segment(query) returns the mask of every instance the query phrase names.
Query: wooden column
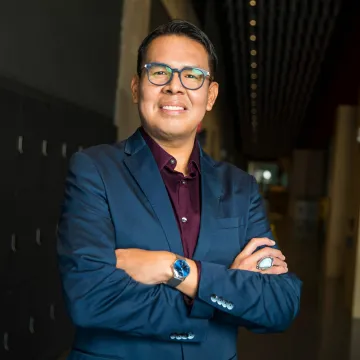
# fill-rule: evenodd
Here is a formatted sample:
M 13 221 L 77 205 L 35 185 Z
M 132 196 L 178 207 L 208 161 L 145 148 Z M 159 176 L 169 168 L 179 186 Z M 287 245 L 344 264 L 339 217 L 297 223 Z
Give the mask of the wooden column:
M 353 238 L 354 240 L 352 248 L 352 253 L 353 257 L 351 263 L 351 269 L 353 272 L 353 276 L 349 278 L 352 282 L 353 288 L 352 295 L 352 316 L 356 319 L 360 319 L 360 91 L 359 94 L 359 98 L 357 110 L 357 129 L 355 146 L 354 157 L 354 163 L 353 170 L 355 174 L 353 184 L 353 188 L 356 194 L 353 206 L 354 212 L 357 216 L 356 230 Z M 358 331 L 360 330 L 359 326 Z
M 136 130 L 140 123 L 137 106 L 133 104 L 130 87 L 131 79 L 136 72 L 137 54 L 138 48 L 142 41 L 147 35 L 149 31 L 149 27 L 151 6 L 151 0 L 124 0 L 121 28 L 121 45 L 116 96 L 115 117 L 115 122 L 118 128 L 118 140 L 124 139 L 131 135 Z
M 344 276 L 344 256 L 346 241 L 349 209 L 350 205 L 350 196 L 349 191 L 351 183 L 351 172 L 354 141 L 356 141 L 356 107 L 342 105 L 338 107 L 336 115 L 336 131 L 335 133 L 330 185 L 330 210 L 327 228 L 327 235 L 325 251 L 325 276 L 329 278 L 338 278 Z

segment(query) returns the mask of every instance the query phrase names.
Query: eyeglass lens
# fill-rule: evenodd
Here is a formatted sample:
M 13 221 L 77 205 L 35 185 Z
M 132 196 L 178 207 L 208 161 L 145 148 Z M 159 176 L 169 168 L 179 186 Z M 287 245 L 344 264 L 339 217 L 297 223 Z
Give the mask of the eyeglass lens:
M 188 67 L 190 68 L 185 68 L 181 70 L 180 75 L 181 81 L 184 87 L 191 89 L 197 89 L 203 84 L 204 80 L 204 73 L 198 69 Z M 150 82 L 156 85 L 164 85 L 169 82 L 172 75 L 172 70 L 169 66 L 155 64 L 148 67 L 148 74 Z

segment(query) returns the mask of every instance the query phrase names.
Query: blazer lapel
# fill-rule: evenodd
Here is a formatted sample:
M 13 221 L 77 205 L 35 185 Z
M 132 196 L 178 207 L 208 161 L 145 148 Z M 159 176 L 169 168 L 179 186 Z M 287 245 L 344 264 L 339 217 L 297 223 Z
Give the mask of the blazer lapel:
M 129 156 L 123 161 L 150 203 L 165 233 L 169 246 L 171 252 L 183 256 L 183 249 L 181 240 L 173 209 L 164 183 L 154 158 L 150 150 L 138 130 L 133 136 L 128 139 L 125 147 L 125 151 Z
M 219 181 L 216 169 L 211 158 L 202 153 L 200 158 L 201 168 L 201 203 L 202 201 L 201 218 L 200 231 L 197 244 L 193 258 L 196 260 L 203 260 L 211 245 L 210 240 L 212 236 L 213 221 L 216 217 L 218 210 L 221 197 L 221 193 L 222 189 L 219 185 Z

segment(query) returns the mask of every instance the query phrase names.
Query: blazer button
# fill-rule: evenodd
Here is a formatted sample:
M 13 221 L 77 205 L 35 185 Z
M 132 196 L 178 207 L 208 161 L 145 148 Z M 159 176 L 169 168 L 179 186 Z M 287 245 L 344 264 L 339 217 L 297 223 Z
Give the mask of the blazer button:
M 211 297 L 211 301 L 215 303 L 218 301 L 218 297 L 216 295 L 212 295 Z
M 187 338 L 190 340 L 194 339 L 195 338 L 195 334 L 191 333 L 189 333 Z
M 233 303 L 229 302 L 227 305 L 227 309 L 232 310 L 234 307 Z
M 174 340 L 175 338 L 176 340 L 176 335 L 175 334 L 171 334 L 170 337 L 170 339 Z
M 186 334 L 182 334 L 181 337 L 183 340 L 187 340 L 188 339 L 188 335 Z
M 182 335 L 178 334 L 177 333 L 176 338 L 177 340 L 181 340 L 182 339 Z
M 220 298 L 217 299 L 217 303 L 220 305 L 222 305 L 224 303 L 224 299 L 220 297 Z

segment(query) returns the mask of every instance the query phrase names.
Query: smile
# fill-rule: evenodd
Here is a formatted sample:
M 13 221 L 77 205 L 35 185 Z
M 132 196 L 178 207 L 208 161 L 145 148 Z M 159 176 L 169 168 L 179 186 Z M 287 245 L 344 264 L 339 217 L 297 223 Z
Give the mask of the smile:
M 165 106 L 161 107 L 163 110 L 178 111 L 184 111 L 185 109 L 184 107 L 178 106 Z

